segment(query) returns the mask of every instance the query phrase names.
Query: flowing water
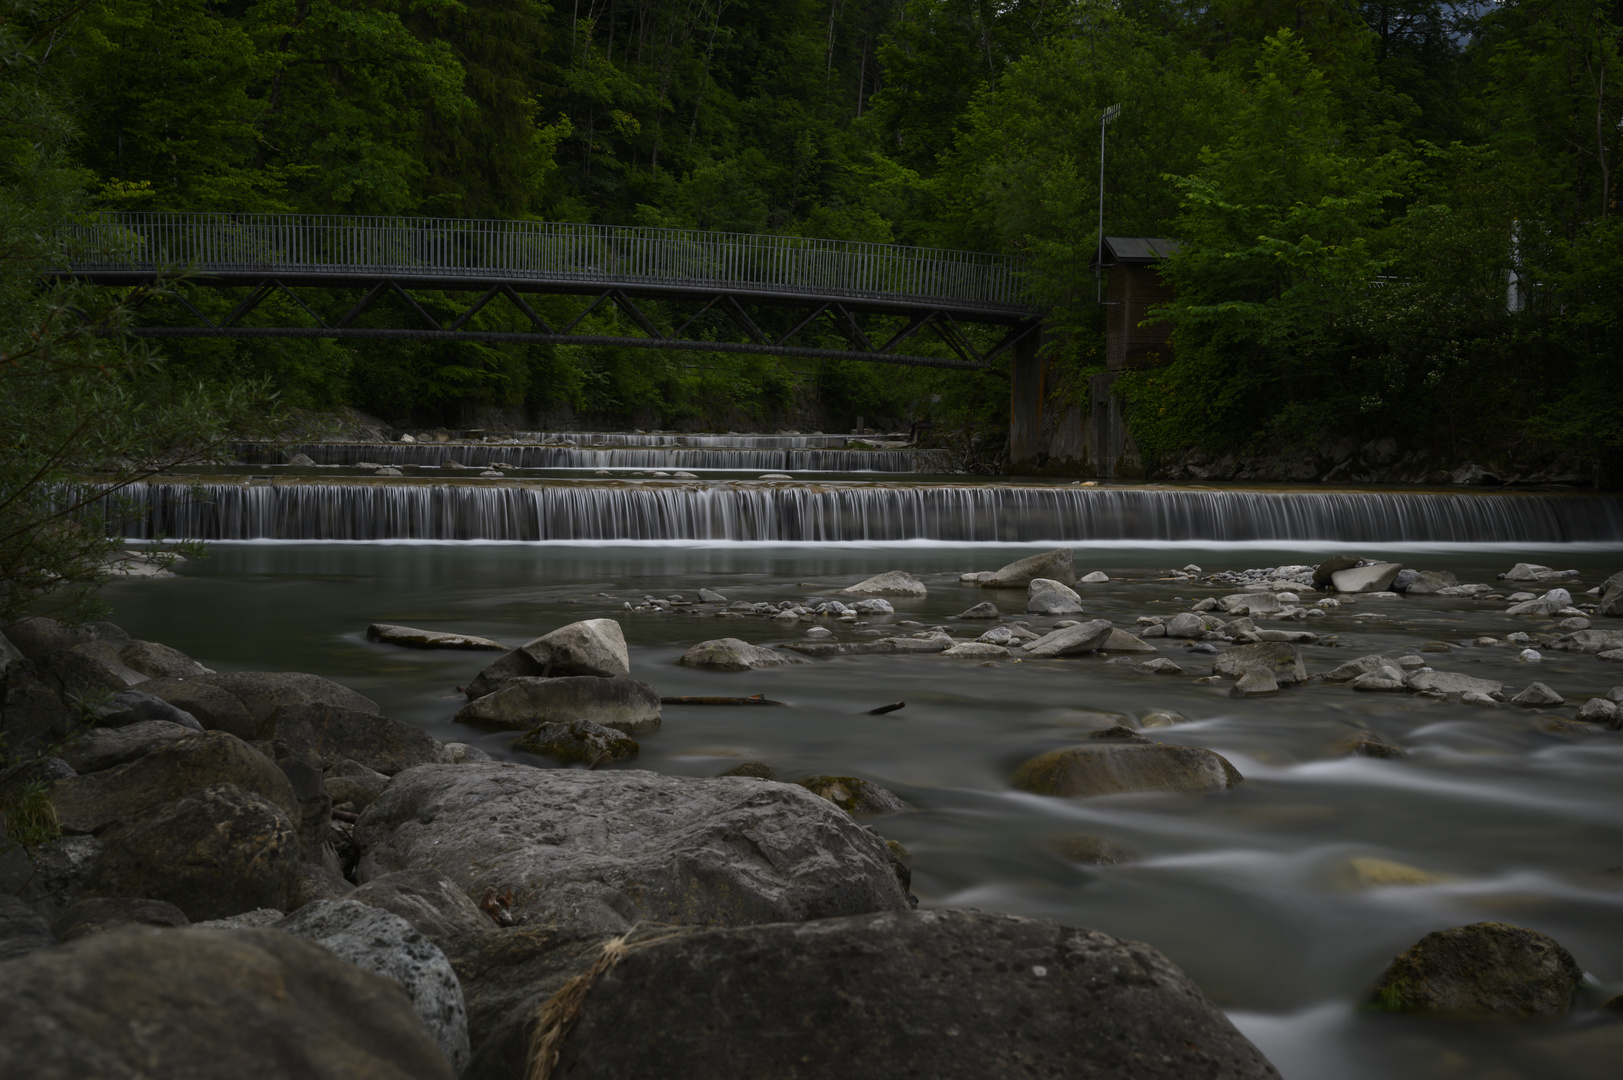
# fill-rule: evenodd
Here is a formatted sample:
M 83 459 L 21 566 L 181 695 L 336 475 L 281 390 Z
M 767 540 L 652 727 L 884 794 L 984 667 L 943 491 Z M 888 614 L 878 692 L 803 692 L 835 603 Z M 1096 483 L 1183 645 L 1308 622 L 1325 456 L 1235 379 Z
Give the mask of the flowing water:
M 579 618 L 615 617 L 625 626 L 634 674 L 667 695 L 765 695 L 786 707 L 666 706 L 663 729 L 643 737 L 638 767 L 703 777 L 756 758 L 787 779 L 823 772 L 865 777 L 895 791 L 916 809 L 875 823 L 907 848 L 921 902 L 1038 915 L 1150 942 L 1180 964 L 1292 1080 L 1555 1077 L 1612 1080 L 1622 1074 L 1611 1030 L 1593 1025 L 1593 1003 L 1623 990 L 1623 879 L 1596 872 L 1623 863 L 1623 732 L 1557 733 L 1540 724 L 1623 681 L 1623 665 L 1546 649 L 1541 663 L 1520 662 L 1517 648 L 1464 645 L 1476 636 L 1550 632 L 1550 620 L 1508 617 L 1501 602 L 1435 597 L 1353 603 L 1303 624 L 1322 638 L 1302 651 L 1314 673 L 1369 652 L 1397 656 L 1446 642 L 1427 662 L 1520 687 L 1539 679 L 1566 696 L 1564 709 L 1483 709 L 1316 684 L 1244 702 L 1194 680 L 1212 661 L 1180 642 L 1157 642 L 1188 674 L 1152 676 L 1101 657 L 984 665 L 929 655 L 844 656 L 738 675 L 689 670 L 673 662 L 692 643 L 729 635 L 764 644 L 804 638 L 805 629 L 748 617 L 624 611 L 625 602 L 716 589 L 731 600 L 805 601 L 885 570 L 909 569 L 930 591 L 863 625 L 831 624 L 839 641 L 942 624 L 971 639 L 989 625 L 952 619 L 983 598 L 1019 613 L 1025 590 L 985 590 L 958 582 L 961 571 L 992 569 L 1062 538 L 1077 552 L 1078 571 L 1105 570 L 1110 583 L 1078 586 L 1089 614 L 1131 627 L 1137 615 L 1174 613 L 1231 588 L 1166 580 L 1164 571 L 1194 562 L 1208 572 L 1308 562 L 1347 548 L 1487 583 L 1519 560 L 1581 571 L 1574 596 L 1623 566 L 1623 502 L 1596 496 L 1365 492 L 1340 494 L 1083 488 L 1066 485 L 640 485 L 246 482 L 208 484 L 209 502 L 179 499 L 162 484 L 142 492 L 144 529 L 263 540 L 224 541 L 175 580 L 112 585 L 113 617 L 137 636 L 168 642 L 217 669 L 306 670 L 329 676 L 378 700 L 386 713 L 509 758 L 511 737 L 454 725 L 463 685 L 492 655 L 404 650 L 365 641 L 369 621 L 471 632 L 515 644 Z M 1359 1009 L 1389 960 L 1431 930 L 1486 920 L 1513 922 L 1554 935 L 1596 980 L 1571 1020 L 1549 1025 L 1491 1026 L 1421 1022 Z M 1152 740 L 1205 746 L 1226 756 L 1247 779 L 1229 793 L 1205 797 L 1147 795 L 1076 801 L 1021 795 L 1008 781 L 1020 761 L 1119 722 L 1141 727 Z M 1100 836 L 1130 854 L 1120 865 L 1079 864 L 1063 854 L 1066 837 Z M 1396 761 L 1343 756 L 1339 745 L 1365 730 L 1408 751 Z M 1378 858 L 1410 868 L 1411 884 L 1373 884 L 1351 861 Z M 1186 722 L 1144 727 L 1155 711 L 1177 712 Z M 867 710 L 901 700 L 906 708 L 875 718 Z M 1056 619 L 1015 614 L 1039 631 Z

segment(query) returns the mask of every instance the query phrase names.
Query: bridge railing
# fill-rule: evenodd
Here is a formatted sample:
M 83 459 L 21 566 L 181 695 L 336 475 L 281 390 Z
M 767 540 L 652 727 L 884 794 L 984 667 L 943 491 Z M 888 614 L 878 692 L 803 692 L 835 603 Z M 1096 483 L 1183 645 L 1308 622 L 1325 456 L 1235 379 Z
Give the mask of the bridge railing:
M 129 213 L 87 216 L 68 226 L 64 238 L 73 273 L 191 269 L 198 274 L 384 274 L 734 288 L 867 298 L 908 298 L 1017 309 L 1029 308 L 1016 264 L 1006 257 L 963 251 L 782 236 L 546 222 L 306 215 Z

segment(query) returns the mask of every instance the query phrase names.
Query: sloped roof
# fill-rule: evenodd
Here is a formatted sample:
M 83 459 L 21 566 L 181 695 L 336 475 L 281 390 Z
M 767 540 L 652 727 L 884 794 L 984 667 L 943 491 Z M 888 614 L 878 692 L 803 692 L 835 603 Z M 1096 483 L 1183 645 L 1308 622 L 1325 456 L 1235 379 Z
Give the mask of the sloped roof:
M 1104 265 L 1147 265 L 1178 251 L 1182 245 L 1179 241 L 1163 238 L 1135 237 L 1105 237 L 1104 242 Z

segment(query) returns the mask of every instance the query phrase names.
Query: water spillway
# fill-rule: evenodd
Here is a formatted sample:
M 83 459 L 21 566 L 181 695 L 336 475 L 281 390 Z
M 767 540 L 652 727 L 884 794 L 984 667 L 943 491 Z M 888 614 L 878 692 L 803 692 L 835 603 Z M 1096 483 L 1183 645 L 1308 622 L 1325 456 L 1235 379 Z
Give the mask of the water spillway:
M 524 469 L 630 469 L 822 472 L 889 472 L 948 471 L 948 457 L 940 451 L 760 447 L 731 444 L 714 446 L 605 446 L 438 443 L 314 443 L 306 444 L 240 444 L 234 451 L 247 463 L 278 464 L 301 452 L 320 465 L 355 466 L 362 462 L 391 466 L 438 466 L 449 460 L 471 468 L 486 468 L 498 462 Z
M 826 542 L 926 540 L 956 542 L 1212 541 L 1310 541 L 1444 543 L 1616 543 L 1623 540 L 1623 497 L 1555 493 L 1295 492 L 1096 488 L 1000 484 L 490 483 L 286 482 L 152 483 L 126 488 L 115 532 L 133 539 L 161 536 L 196 539 L 569 541 L 573 540 Z

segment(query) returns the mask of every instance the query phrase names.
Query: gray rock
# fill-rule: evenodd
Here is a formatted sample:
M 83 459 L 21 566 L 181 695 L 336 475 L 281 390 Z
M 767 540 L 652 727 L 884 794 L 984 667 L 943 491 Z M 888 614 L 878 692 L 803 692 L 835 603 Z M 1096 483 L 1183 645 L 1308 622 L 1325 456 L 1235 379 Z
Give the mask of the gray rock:
M 459 980 L 441 949 L 408 922 L 394 913 L 351 900 L 337 901 L 323 900 L 311 904 L 274 925 L 279 931 L 317 943 L 339 958 L 399 985 L 411 999 L 414 1009 L 454 1072 L 460 1073 L 471 1059 L 466 1012 Z
M 1604 698 L 1591 698 L 1580 707 L 1576 715 L 1577 719 L 1581 721 L 1615 724 L 1623 710 L 1615 703 Z
M 326 862 L 319 863 L 303 861 L 297 864 L 289 886 L 289 898 L 286 906 L 289 911 L 296 911 L 310 903 L 320 900 L 337 900 L 346 899 L 356 891 L 356 886 L 343 877 L 337 867 L 338 857 L 333 853 L 330 865 Z
M 307 455 L 301 452 L 292 454 L 288 459 L 288 465 L 302 467 L 313 467 L 317 464 Z
M 1507 924 L 1484 922 L 1431 933 L 1393 961 L 1374 990 L 1370 1004 L 1382 1010 L 1467 1019 L 1514 1019 L 1555 1018 L 1566 1014 L 1573 994 L 1582 981 L 1582 970 L 1568 952 L 1546 934 Z
M 1623 630 L 1589 629 L 1562 636 L 1553 643 L 1552 648 L 1589 654 L 1599 654 L 1623 649 Z
M 1238 646 L 1219 654 L 1213 664 L 1213 674 L 1230 678 L 1240 678 L 1248 671 L 1258 668 L 1266 669 L 1281 687 L 1306 682 L 1308 675 L 1299 650 L 1294 644 L 1282 642 L 1261 642 L 1254 644 Z
M 691 933 L 635 947 L 593 984 L 591 1003 L 564 1043 L 556 1075 L 576 1077 L 660 1077 L 667 1080 L 744 1076 L 831 1080 L 853 1076 L 954 1078 L 1131 1076 L 1136 1080 L 1224 1077 L 1228 1080 L 1278 1080 L 1267 1061 L 1175 966 L 1148 946 L 1045 921 L 981 912 L 940 909 Z M 519 1076 L 534 1033 L 533 1009 L 520 1008 L 488 1039 L 468 1077 Z M 809 1053 L 809 1036 L 821 1049 Z
M 984 601 L 974 605 L 960 614 L 958 618 L 966 620 L 995 619 L 1001 615 L 996 604 L 990 601 Z
M 489 931 L 496 925 L 492 918 L 479 909 L 469 897 L 448 878 L 431 870 L 405 870 L 384 875 L 367 882 L 349 895 L 352 900 L 389 911 L 404 919 L 421 933 L 437 941 L 476 931 Z
M 1527 707 L 1553 706 L 1565 704 L 1565 699 L 1558 694 L 1545 684 L 1540 682 L 1534 682 L 1521 692 L 1510 699 L 1511 704 Z
M 1035 578 L 1027 586 L 1027 597 L 1033 597 L 1045 591 L 1054 591 L 1065 597 L 1079 601 L 1079 594 L 1066 584 L 1053 579 Z
M 174 801 L 154 806 L 105 834 L 105 847 L 85 882 L 86 896 L 144 897 L 171 902 L 194 921 L 225 917 L 258 908 L 288 906 L 293 876 L 299 860 L 300 844 L 293 820 L 274 803 L 229 783 L 216 783 Z
M 208 785 L 226 783 L 265 798 L 293 820 L 302 813 L 290 783 L 274 763 L 237 738 L 223 731 L 187 735 L 128 763 L 55 783 L 50 796 L 63 830 L 78 833 L 100 833 L 120 821 L 129 820 L 158 805 L 171 802 Z
M 1055 590 L 1046 590 L 1033 595 L 1028 599 L 1025 609 L 1026 613 L 1049 616 L 1082 613 L 1085 609 L 1074 594 L 1069 595 Z
M 1480 694 L 1492 699 L 1498 699 L 1503 691 L 1503 684 L 1493 680 L 1482 679 L 1451 672 L 1433 671 L 1417 673 L 1408 677 L 1408 686 L 1411 691 L 1445 697 L 1451 700 L 1460 700 L 1462 696 L 1471 693 Z
M 183 927 L 189 924 L 187 917 L 180 909 L 167 902 L 146 898 L 87 897 L 74 902 L 53 923 L 51 930 L 57 940 L 66 943 L 82 937 L 108 932 L 127 926 Z
M 1344 554 L 1330 557 L 1319 564 L 1314 570 L 1312 576 L 1313 582 L 1321 587 L 1330 586 L 1333 573 L 1353 568 L 1363 561 L 1359 556 Z
M 1541 580 L 1544 575 L 1549 575 L 1554 573 L 1550 567 L 1527 563 L 1516 563 L 1510 571 L 1501 576 L 1506 581 L 1534 581 Z
M 927 595 L 927 590 L 924 584 L 906 571 L 890 571 L 872 577 L 839 591 L 843 595 L 921 597 Z
M 1295 644 L 1315 644 L 1318 640 L 1318 636 L 1312 632 L 1302 631 L 1289 631 L 1273 629 L 1260 629 L 1252 631 L 1252 636 L 1259 641 L 1268 642 L 1283 642 Z
M 1401 672 L 1394 668 L 1386 668 L 1379 671 L 1363 674 L 1353 680 L 1352 687 L 1355 691 L 1366 692 L 1404 692 L 1408 689 Z
M 118 649 L 107 642 L 90 641 L 48 654 L 35 661 L 37 675 L 66 700 L 95 701 L 106 695 L 118 693 L 138 684 L 148 681 L 148 677 L 128 667 L 120 658 Z
M 135 640 L 120 650 L 119 657 L 126 666 L 150 678 L 173 677 L 183 677 L 212 674 L 211 670 L 174 648 L 155 642 Z
M 324 781 L 334 806 L 351 803 L 357 813 L 363 810 L 379 797 L 390 782 L 390 778 L 358 763 L 346 759 L 329 769 Z
M 1273 592 L 1253 592 L 1226 595 L 1218 600 L 1218 605 L 1226 612 L 1235 612 L 1244 611 L 1253 616 L 1273 614 L 1284 610 L 1284 605 Z
M 905 811 L 909 808 L 907 804 L 887 789 L 863 779 L 845 776 L 819 775 L 799 780 L 798 784 L 856 817 L 882 816 Z
M 4 635 L 0 633 L 0 678 L 3 678 L 12 667 L 25 661 L 25 657 Z
M 58 940 L 44 918 L 25 902 L 15 896 L 0 894 L 0 962 L 14 959 L 39 950 L 55 946 Z
M 390 624 L 372 623 L 367 630 L 368 640 L 405 647 L 424 649 L 465 650 L 505 650 L 505 645 L 491 639 L 467 634 L 427 630 Z
M 641 750 L 639 744 L 618 729 L 605 727 L 588 720 L 575 720 L 567 722 L 543 724 L 516 740 L 514 746 L 519 750 L 553 758 L 561 762 L 585 764 L 593 768 L 603 764 L 611 764 L 635 759 Z
M 1155 646 L 1124 630 L 1113 628 L 1103 644 L 1098 648 L 1102 652 L 1134 654 L 1150 654 L 1158 652 Z
M 420 767 L 398 777 L 354 829 L 362 854 L 356 877 L 364 882 L 394 871 L 422 867 L 443 873 L 471 896 L 484 896 L 487 889 L 515 890 L 514 915 L 619 932 L 638 919 L 679 923 L 743 924 L 902 909 L 908 905 L 882 840 L 858 826 L 847 814 L 799 786 L 744 778 L 693 779 L 629 770 L 606 772 L 532 769 L 506 762 Z
M 375 702 L 326 678 L 299 672 L 243 672 L 179 678 L 155 678 L 141 685 L 141 690 L 157 696 L 196 717 L 206 729 L 227 731 L 247 741 L 265 741 L 274 737 L 265 725 L 283 708 L 298 705 L 320 705 L 377 716 L 379 709 Z
M 703 603 L 723 603 L 727 602 L 727 598 L 721 594 L 708 589 L 701 588 L 699 591 L 699 601 Z
M 289 756 L 278 759 L 276 764 L 288 780 L 298 806 L 298 813 L 293 819 L 300 838 L 302 858 L 310 862 L 319 862 L 322 858 L 322 849 L 329 835 L 333 803 L 325 783 L 320 765 L 313 759 L 300 756 Z
M 1407 583 L 1405 588 L 1397 591 L 1404 591 L 1410 596 L 1433 595 L 1458 586 L 1457 578 L 1452 572 L 1423 570 L 1412 572 L 1415 576 Z M 1405 570 L 1398 577 L 1411 573 L 1411 571 Z
M 467 695 L 471 700 L 496 691 L 508 680 L 515 677 L 594 676 L 613 678 L 630 675 L 629 654 L 619 622 L 608 619 L 593 619 L 570 624 L 528 642 L 493 662 L 467 685 Z
M 91 773 L 127 763 L 183 738 L 197 734 L 192 729 L 164 720 L 149 720 L 111 729 L 93 728 L 87 730 L 60 752 L 62 756 L 77 774 Z
M 958 643 L 940 653 L 944 657 L 956 659 L 987 660 L 1003 659 L 1012 655 L 1008 647 L 978 641 Z
M 1111 580 L 1103 571 L 1095 571 L 1079 578 L 1080 583 L 1095 584 L 1107 583 Z
M 1597 611 L 1598 616 L 1618 617 L 1623 616 L 1623 585 L 1614 585 L 1604 590 Z
M 1231 696 L 1244 697 L 1256 697 L 1273 695 L 1279 693 L 1280 685 L 1273 671 L 1264 666 L 1255 666 L 1245 670 L 1230 690 Z
M 1171 674 L 1175 675 L 1184 673 L 1184 669 L 1172 660 L 1164 657 L 1159 657 L 1136 665 L 1136 670 L 1154 674 Z
M 1400 668 L 1398 662 L 1383 655 L 1375 654 L 1364 656 L 1344 663 L 1322 676 L 1325 682 L 1347 682 L 1355 680 L 1362 675 L 1378 672 L 1384 668 Z
M 1207 632 L 1208 626 L 1208 620 L 1200 615 L 1186 612 L 1178 614 L 1165 624 L 1165 637 L 1187 639 L 1197 637 Z
M 325 770 L 340 760 L 352 760 L 386 776 L 420 765 L 447 761 L 443 745 L 416 725 L 362 711 L 315 702 L 286 704 L 258 726 L 264 740 L 274 743 L 278 756 L 309 756 Z
M 587 720 L 631 734 L 657 730 L 662 722 L 660 697 L 649 684 L 627 678 L 605 678 L 593 676 L 571 676 L 554 678 L 522 677 L 508 681 L 500 690 L 472 701 L 456 714 L 455 721 L 512 730 L 531 730 L 543 724 Z
M 1035 794 L 1069 797 L 1084 797 L 1145 792 L 1200 794 L 1225 790 L 1242 780 L 1237 770 L 1223 757 L 1205 748 L 1164 744 L 1105 743 L 1054 750 L 1034 757 L 1019 767 L 1012 780 L 1016 787 Z
M 676 662 L 683 666 L 723 671 L 742 671 L 804 662 L 799 658 L 774 649 L 756 646 L 739 639 L 728 637 L 699 643 L 687 650 Z
M 165 723 L 200 733 L 206 729 L 194 715 L 173 705 L 161 698 L 143 690 L 130 689 L 111 695 L 92 708 L 91 713 L 98 727 L 112 729 L 140 724 Z
M 0 1076 L 33 1078 L 104 1077 L 234 1078 L 248 1080 L 451 1080 L 455 1077 L 399 987 L 339 959 L 314 944 L 268 930 L 223 931 L 185 928 L 93 936 L 8 963 L 0 988 Z
M 1032 658 L 1050 658 L 1074 656 L 1099 650 L 1109 638 L 1113 628 L 1109 620 L 1097 619 L 1076 625 L 1053 631 L 1021 646 L 1023 655 Z
M 1003 567 L 978 583 L 987 587 L 1025 587 L 1035 578 L 1045 578 L 1055 580 L 1067 585 L 1075 584 L 1074 554 L 1071 549 L 1063 548 L 1018 560 Z
M 1331 584 L 1336 591 L 1344 593 L 1371 593 L 1387 591 L 1403 567 L 1400 563 L 1380 562 L 1371 565 L 1338 570 L 1331 574 Z
M 49 920 L 53 920 L 81 894 L 85 881 L 104 848 L 102 841 L 92 836 L 67 836 L 26 853 L 23 848 L 15 847 L 0 853 L 0 894 L 15 895 Z

